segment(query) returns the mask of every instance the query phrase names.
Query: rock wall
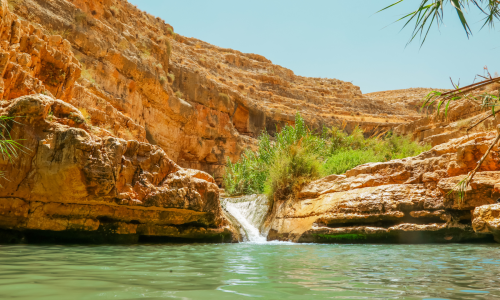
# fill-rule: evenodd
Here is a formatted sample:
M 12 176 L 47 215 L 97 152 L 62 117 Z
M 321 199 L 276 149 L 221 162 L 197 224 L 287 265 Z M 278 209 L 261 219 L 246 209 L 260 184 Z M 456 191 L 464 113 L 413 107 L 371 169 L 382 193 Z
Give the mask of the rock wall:
M 269 238 L 302 242 L 374 241 L 395 242 L 448 242 L 499 239 L 498 210 L 498 145 L 472 183 L 463 204 L 447 193 L 477 162 L 494 136 L 489 130 L 498 124 L 497 119 L 490 120 L 481 128 L 466 136 L 464 123 L 473 124 L 485 115 L 471 99 L 451 104 L 448 118 L 421 118 L 416 103 L 426 89 L 381 92 L 363 95 L 358 86 L 335 79 L 301 77 L 261 56 L 219 47 L 174 33 L 173 27 L 121 0 L 0 0 L 0 115 L 21 117 L 10 123 L 9 131 L 13 138 L 20 140 L 25 148 L 13 162 L 1 157 L 0 166 L 10 179 L 0 178 L 0 240 L 41 240 L 136 241 L 142 239 L 185 239 L 233 241 L 239 236 L 228 223 L 220 207 L 217 183 L 221 183 L 226 159 L 237 160 L 244 148 L 255 147 L 256 138 L 263 129 L 273 134 L 286 124 L 292 124 L 298 110 L 312 128 L 339 125 L 350 131 L 358 125 L 368 134 L 397 127 L 395 131 L 436 146 L 432 150 L 414 158 L 360 166 L 340 176 L 330 176 L 305 187 L 299 200 L 276 204 L 268 222 L 271 227 Z
M 463 201 L 452 191 L 460 180 L 475 167 L 496 136 L 496 132 L 484 132 L 471 134 L 440 145 L 415 157 L 381 163 L 373 163 L 362 165 L 348 171 L 343 175 L 332 175 L 312 183 L 304 188 L 299 195 L 300 199 L 275 203 L 273 213 L 268 221 L 270 228 L 269 240 L 290 240 L 298 242 L 393 242 L 406 243 L 429 242 L 456 242 L 493 241 L 493 234 L 498 241 L 499 223 L 497 202 L 500 196 L 499 182 L 500 178 L 500 145 L 496 145 L 489 154 L 468 188 Z
M 66 102 L 41 95 L 22 97 L 0 104 L 0 115 L 16 118 L 7 124 L 9 136 L 23 144 L 16 158 L 11 160 L 6 156 L 0 156 L 0 169 L 8 175 L 0 179 L 0 242 L 34 241 L 135 242 L 142 240 L 155 240 L 170 241 L 174 239 L 218 241 L 233 241 L 233 230 L 223 216 L 219 200 L 219 190 L 212 177 L 201 171 L 183 169 L 169 159 L 164 151 L 157 146 L 132 140 L 128 141 L 113 137 L 101 138 L 93 135 L 83 115 L 75 108 Z
M 222 48 L 174 33 L 173 27 L 122 0 L 11 0 L 10 5 L 16 23 L 34 27 L 32 31 L 20 30 L 19 37 L 30 40 L 34 34 L 45 43 L 57 45 L 70 59 L 74 73 L 67 71 L 56 76 L 55 86 L 47 88 L 54 96 L 70 103 L 81 110 L 92 126 L 99 128 L 98 136 L 114 136 L 146 142 L 160 146 L 170 158 L 181 166 L 207 171 L 220 184 L 227 158 L 236 161 L 244 148 L 255 146 L 255 139 L 263 129 L 272 134 L 285 124 L 293 124 L 296 111 L 300 111 L 310 125 L 315 128 L 344 124 L 347 132 L 359 125 L 369 134 L 388 129 L 419 117 L 412 109 L 363 96 L 358 86 L 335 79 L 308 78 L 295 75 L 292 71 L 277 65 L 257 54 L 246 54 L 235 50 Z M 32 75 L 46 84 L 46 77 L 36 74 Z M 46 73 L 51 68 L 41 68 Z
M 437 116 L 436 104 L 431 107 L 422 108 L 423 100 L 427 94 L 423 93 L 416 99 L 407 103 L 419 103 L 419 110 L 427 115 L 417 120 L 400 125 L 394 129 L 394 132 L 401 135 L 412 135 L 414 140 L 435 146 L 466 135 L 470 133 L 485 132 L 495 129 L 500 123 L 500 119 L 497 114 L 492 117 L 487 118 L 491 113 L 490 109 L 482 107 L 482 94 L 487 93 L 498 96 L 500 85 L 499 83 L 494 83 L 471 92 L 467 96 L 462 99 L 450 102 L 448 108 L 445 102 Z M 377 93 L 383 96 L 386 92 Z M 437 90 L 442 92 L 446 90 Z M 395 94 L 402 94 L 400 92 Z
M 0 116 L 13 117 L 1 128 L 3 136 L 9 136 L 22 145 L 14 158 L 0 155 L 0 203 L 0 242 L 38 241 L 117 242 L 196 240 L 223 242 L 236 241 L 239 236 L 225 218 L 219 202 L 219 189 L 211 176 L 203 171 L 184 169 L 170 159 L 161 147 L 148 143 L 146 127 L 115 107 L 117 98 L 111 98 L 105 90 L 82 78 L 88 75 L 88 67 L 77 57 L 79 53 L 70 42 L 49 26 L 41 19 L 63 24 L 66 17 L 77 21 L 72 42 L 79 42 L 95 55 L 102 54 L 91 32 L 80 32 L 84 26 L 100 26 L 66 1 L 48 1 L 32 2 L 0 0 Z M 164 101 L 170 101 L 167 88 L 159 91 L 155 84 L 157 77 L 146 68 L 141 69 L 110 49 L 105 49 L 106 58 L 116 63 L 126 75 L 115 73 L 115 77 L 134 76 L 142 81 L 139 89 L 144 94 L 163 93 Z M 10 10 L 26 12 L 27 18 L 14 14 Z M 110 82 L 117 89 L 121 88 L 118 81 Z M 178 120 L 183 114 L 177 113 Z

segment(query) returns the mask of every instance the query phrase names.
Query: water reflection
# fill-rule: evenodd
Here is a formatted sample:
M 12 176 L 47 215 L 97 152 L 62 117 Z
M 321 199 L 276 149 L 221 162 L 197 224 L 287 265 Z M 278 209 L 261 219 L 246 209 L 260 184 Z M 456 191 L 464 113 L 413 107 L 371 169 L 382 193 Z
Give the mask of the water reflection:
M 494 299 L 500 296 L 500 247 L 496 245 L 297 245 L 283 244 L 246 244 L 228 245 L 198 244 L 194 245 L 79 246 L 48 246 L 30 245 L 0 246 L 0 294 L 3 299 L 137 299 L 141 298 L 212 299 L 243 299 L 256 297 L 266 299 Z

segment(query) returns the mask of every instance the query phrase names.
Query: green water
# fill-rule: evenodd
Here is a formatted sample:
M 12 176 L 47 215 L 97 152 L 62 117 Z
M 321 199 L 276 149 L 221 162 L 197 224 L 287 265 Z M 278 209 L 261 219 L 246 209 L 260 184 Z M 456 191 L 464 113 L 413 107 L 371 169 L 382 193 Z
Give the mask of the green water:
M 339 245 L 251 244 L 238 244 L 144 245 L 122 246 L 56 246 L 24 245 L 0 246 L 0 299 L 65 299 L 246 299 L 250 298 L 273 299 L 500 299 L 500 245 L 467 245 L 463 244 L 441 245 Z

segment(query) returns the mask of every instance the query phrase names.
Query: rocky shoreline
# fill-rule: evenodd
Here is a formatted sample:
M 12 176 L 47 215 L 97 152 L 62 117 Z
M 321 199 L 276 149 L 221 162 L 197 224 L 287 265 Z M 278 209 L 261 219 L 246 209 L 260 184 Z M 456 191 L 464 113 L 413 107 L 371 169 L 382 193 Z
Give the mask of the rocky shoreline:
M 453 190 L 458 182 L 474 168 L 496 136 L 495 132 L 482 132 L 468 135 L 437 146 L 417 156 L 383 163 L 373 163 L 362 165 L 348 171 L 343 175 L 332 175 L 312 183 L 305 187 L 299 195 L 299 199 L 276 203 L 273 214 L 269 221 L 271 228 L 268 239 L 273 240 L 290 240 L 298 242 L 389 242 L 406 243 L 429 242 L 459 242 L 500 241 L 498 233 L 499 225 L 497 200 L 500 196 L 499 182 L 500 178 L 500 145 L 496 145 L 488 156 L 468 188 L 462 202 Z

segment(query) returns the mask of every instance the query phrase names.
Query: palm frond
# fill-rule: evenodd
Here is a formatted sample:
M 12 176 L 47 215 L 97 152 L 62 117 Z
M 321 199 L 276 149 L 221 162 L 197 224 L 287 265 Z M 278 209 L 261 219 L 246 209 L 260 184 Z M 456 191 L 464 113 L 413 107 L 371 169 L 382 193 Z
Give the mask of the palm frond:
M 414 21 L 413 31 L 408 42 L 409 44 L 419 35 L 421 40 L 421 45 L 423 45 L 427 38 L 431 28 L 435 25 L 439 27 L 443 23 L 444 15 L 444 7 L 447 3 L 451 4 L 459 19 L 461 25 L 468 39 L 473 34 L 466 17 L 466 8 L 474 7 L 480 10 L 481 13 L 485 15 L 485 22 L 481 28 L 487 26 L 494 27 L 496 21 L 500 20 L 500 1 L 496 0 L 422 0 L 415 11 L 409 13 L 400 18 L 396 22 L 405 20 L 407 22 L 402 26 L 405 28 Z M 400 0 L 376 12 L 379 13 L 402 3 L 405 0 Z
M 444 93 L 439 92 L 435 91 L 431 91 L 423 100 L 422 108 L 423 110 L 426 106 L 428 109 L 432 107 L 434 103 L 438 102 L 437 109 L 437 115 L 439 115 L 440 109 L 443 103 L 447 102 L 445 109 L 445 117 L 447 117 L 448 110 L 450 102 L 466 98 L 470 98 L 471 92 L 482 88 L 493 83 L 500 82 L 500 77 L 496 78 L 489 79 L 473 84 Z M 488 93 L 485 93 L 480 96 L 482 103 L 482 108 L 491 107 L 493 115 L 495 115 L 495 107 L 500 105 L 499 97 Z M 458 85 L 454 85 L 455 87 Z
M 9 131 L 10 127 L 8 121 L 18 123 L 14 119 L 16 117 L 0 116 L 0 155 L 3 159 L 8 161 L 13 162 L 14 159 L 18 157 L 18 151 L 23 152 L 28 149 L 17 141 L 12 139 Z M 4 177 L 4 173 L 0 173 L 0 177 Z

